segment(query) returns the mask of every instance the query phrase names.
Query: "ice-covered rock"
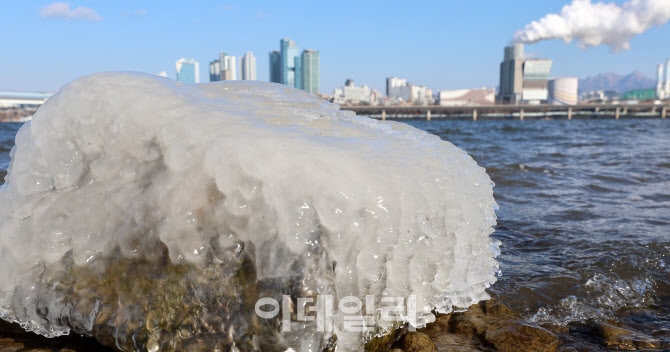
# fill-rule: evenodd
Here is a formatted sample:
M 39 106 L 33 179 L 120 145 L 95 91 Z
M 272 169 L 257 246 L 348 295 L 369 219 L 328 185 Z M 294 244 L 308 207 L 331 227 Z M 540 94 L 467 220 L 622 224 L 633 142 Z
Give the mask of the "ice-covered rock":
M 498 242 L 488 238 L 495 220 L 492 183 L 486 173 L 463 151 L 437 137 L 401 123 L 377 121 L 356 116 L 307 93 L 281 85 L 258 82 L 225 82 L 190 86 L 164 78 L 134 73 L 103 73 L 75 80 L 49 99 L 19 131 L 5 183 L 0 193 L 0 316 L 49 337 L 76 331 L 94 337 L 119 349 L 167 350 L 224 343 L 223 348 L 274 345 L 316 351 L 334 334 L 341 350 L 360 348 L 366 335 L 344 329 L 345 313 L 337 309 L 337 300 L 350 295 L 379 303 L 382 297 L 416 297 L 417 325 L 432 320 L 432 310 L 444 312 L 489 298 L 484 289 L 496 281 Z M 296 297 L 334 296 L 334 328 L 315 335 L 313 324 L 306 323 L 281 334 L 278 320 L 264 321 L 252 313 L 255 300 L 267 295 L 278 299 L 291 294 L 295 312 Z M 393 325 L 377 320 L 377 333 Z

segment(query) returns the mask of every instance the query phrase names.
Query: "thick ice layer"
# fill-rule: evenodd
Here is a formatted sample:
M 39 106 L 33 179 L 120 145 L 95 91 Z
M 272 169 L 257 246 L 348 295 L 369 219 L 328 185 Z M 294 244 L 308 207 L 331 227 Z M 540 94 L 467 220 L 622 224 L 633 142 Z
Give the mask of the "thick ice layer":
M 284 293 L 283 284 L 298 276 L 300 295 L 333 294 L 336 299 L 347 296 L 416 296 L 420 322 L 431 321 L 431 310 L 448 311 L 454 306 L 465 307 L 487 297 L 484 289 L 495 281 L 497 242 L 489 239 L 495 219 L 491 180 L 467 153 L 436 137 L 402 123 L 380 122 L 345 112 L 315 96 L 277 84 L 238 81 L 196 85 L 186 85 L 160 77 L 130 73 L 103 73 L 75 80 L 49 99 L 18 133 L 5 186 L 0 191 L 0 311 L 4 319 L 18 321 L 27 328 L 52 337 L 74 329 L 87 334 L 101 307 L 112 303 L 99 301 L 87 318 L 73 313 L 66 294 L 83 288 L 59 289 L 60 282 L 73 282 L 83 269 L 105 260 L 109 263 L 88 271 L 101 276 L 123 260 L 153 262 L 159 267 L 167 249 L 170 265 L 188 265 L 204 269 L 214 266 L 232 271 L 240 267 L 239 252 L 247 252 L 259 282 L 271 280 Z M 342 348 L 360 345 L 361 335 L 343 331 L 340 312 L 334 329 Z M 59 315 L 64 306 L 71 310 L 67 319 Z M 106 281 L 91 280 L 87 285 L 106 285 Z M 53 280 L 64 273 L 76 278 Z

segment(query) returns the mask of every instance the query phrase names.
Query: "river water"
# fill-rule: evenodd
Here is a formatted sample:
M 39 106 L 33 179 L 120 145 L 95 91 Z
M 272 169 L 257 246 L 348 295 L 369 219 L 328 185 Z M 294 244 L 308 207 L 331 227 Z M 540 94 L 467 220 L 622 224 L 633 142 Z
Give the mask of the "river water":
M 587 120 L 503 120 L 487 121 L 413 120 L 406 123 L 437 135 L 468 152 L 488 173 L 495 183 L 494 194 L 499 205 L 497 229 L 493 236 L 503 243 L 500 257 L 502 276 L 490 290 L 492 294 L 526 317 L 540 324 L 570 327 L 562 339 L 589 339 L 580 335 L 579 324 L 593 319 L 618 321 L 627 326 L 660 338 L 670 338 L 670 121 L 658 119 L 630 119 L 612 120 L 591 119 Z M 14 137 L 21 124 L 0 124 L 0 170 L 6 170 Z

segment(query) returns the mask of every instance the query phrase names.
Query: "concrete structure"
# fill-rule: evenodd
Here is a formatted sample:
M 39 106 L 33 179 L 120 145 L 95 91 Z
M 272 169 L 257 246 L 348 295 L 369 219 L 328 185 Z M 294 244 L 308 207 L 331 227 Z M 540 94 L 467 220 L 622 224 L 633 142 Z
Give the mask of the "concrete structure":
M 670 97 L 670 59 L 669 57 L 666 61 L 665 70 L 666 75 L 665 78 L 665 97 Z
M 371 91 L 369 87 L 365 85 L 356 87 L 352 79 L 347 79 L 344 86 L 341 87 L 334 90 L 333 97 L 333 102 L 337 104 L 343 105 L 348 104 L 352 105 L 363 104 L 367 105 L 371 103 Z
M 520 102 L 522 98 L 523 82 L 523 44 L 518 43 L 513 46 L 504 47 L 504 58 L 500 66 L 500 75 L 498 101 L 501 103 L 508 103 L 515 104 Z
M 657 71 L 656 90 L 656 98 L 663 99 L 665 94 L 664 90 L 663 77 L 664 69 L 663 64 L 659 64 L 657 67 Z
M 449 90 L 440 90 L 438 93 L 438 105 L 443 106 L 456 106 L 479 105 L 491 105 L 495 104 L 495 89 L 491 88 L 489 89 L 484 88 L 480 89 L 471 89 Z
M 553 119 L 565 118 L 569 120 L 588 118 L 647 118 L 651 117 L 666 118 L 670 109 L 670 102 L 662 103 L 654 102 L 642 103 L 637 101 L 630 103 L 598 104 L 560 105 L 514 105 L 506 104 L 502 105 L 466 106 L 389 106 L 385 105 L 371 106 L 364 105 L 350 106 L 343 106 L 343 110 L 353 111 L 358 115 L 379 119 L 401 120 L 422 118 L 427 120 L 438 119 L 466 119 L 473 120 L 506 119 L 512 118 L 523 120 L 545 119 L 549 116 Z M 653 98 L 654 89 L 649 89 Z
M 269 70 L 270 74 L 269 81 L 276 83 L 282 83 L 281 76 L 281 55 L 279 51 L 276 50 L 269 53 Z
M 578 78 L 574 77 L 566 77 L 564 78 L 556 78 L 548 81 L 548 103 L 558 105 L 574 105 L 578 103 Z
M 247 52 L 244 57 L 240 57 L 241 80 L 257 80 L 256 71 L 256 59 L 252 52 Z
M 199 63 L 193 59 L 188 59 L 182 58 L 176 62 L 176 75 L 177 81 L 188 83 L 199 83 Z
M 319 94 L 319 87 L 320 83 L 319 79 L 320 71 L 320 62 L 319 51 L 309 49 L 304 51 L 301 56 L 302 72 L 302 81 L 303 79 L 302 89 L 310 93 L 315 94 Z
M 42 105 L 53 93 L 45 93 L 23 92 L 0 92 L 0 108 L 36 108 Z

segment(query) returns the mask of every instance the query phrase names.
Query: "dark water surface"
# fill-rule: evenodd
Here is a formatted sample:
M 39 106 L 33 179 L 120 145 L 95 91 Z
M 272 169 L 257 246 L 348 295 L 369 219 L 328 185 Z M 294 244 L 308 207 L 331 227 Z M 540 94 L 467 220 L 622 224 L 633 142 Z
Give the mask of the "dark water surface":
M 437 135 L 467 151 L 487 172 L 495 183 L 494 194 L 499 205 L 497 230 L 493 235 L 503 243 L 500 261 L 503 275 L 490 291 L 522 314 L 542 324 L 564 325 L 587 322 L 591 319 L 616 320 L 636 329 L 661 338 L 670 337 L 670 121 L 658 119 L 624 119 L 620 120 L 451 121 L 410 121 L 411 125 Z
M 598 319 L 610 319 L 657 337 L 670 337 L 670 121 L 657 119 L 623 119 L 619 120 L 445 121 L 408 121 L 411 125 L 435 134 L 465 150 L 486 170 L 495 183 L 495 197 L 500 206 L 497 231 L 493 235 L 503 243 L 500 259 L 503 276 L 491 289 L 491 293 L 524 315 L 542 324 L 567 325 Z M 20 124 L 0 124 L 0 170 L 5 170 L 9 163 L 9 152 Z

